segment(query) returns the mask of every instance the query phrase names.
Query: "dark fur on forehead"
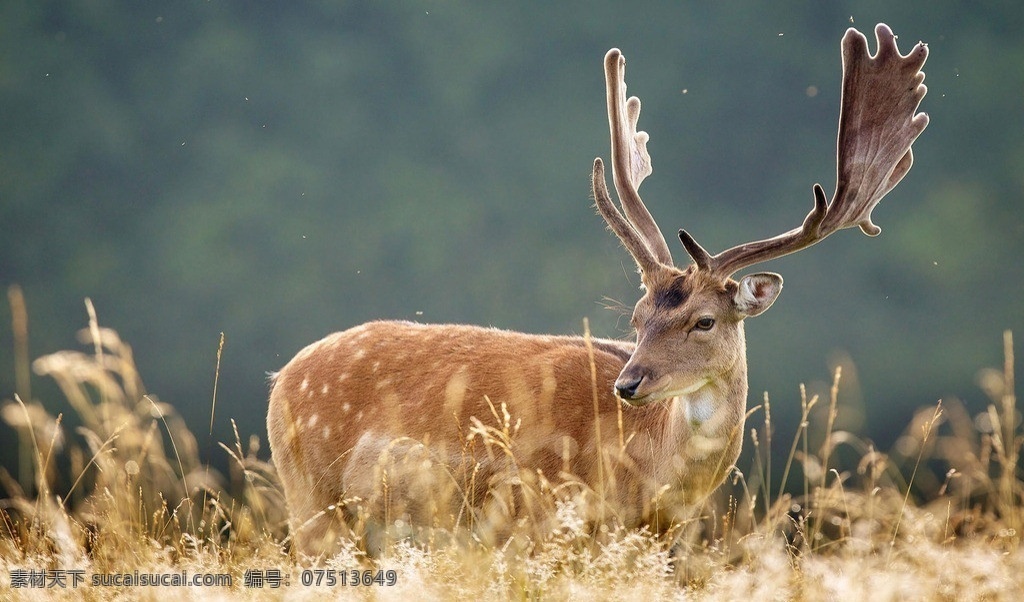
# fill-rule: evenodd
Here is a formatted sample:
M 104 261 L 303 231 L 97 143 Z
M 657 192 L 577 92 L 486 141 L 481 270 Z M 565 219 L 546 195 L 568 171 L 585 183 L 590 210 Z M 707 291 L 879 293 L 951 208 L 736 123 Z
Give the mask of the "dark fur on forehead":
M 723 293 L 735 291 L 736 283 L 730 279 L 724 282 L 704 271 L 698 270 L 692 265 L 682 272 L 676 270 L 652 286 L 650 290 L 655 306 L 660 309 L 672 309 L 683 305 L 692 295 L 695 291 L 701 288 Z
M 692 293 L 692 285 L 686 277 L 677 277 L 664 286 L 652 291 L 655 306 L 661 309 L 672 309 L 680 306 L 689 298 Z

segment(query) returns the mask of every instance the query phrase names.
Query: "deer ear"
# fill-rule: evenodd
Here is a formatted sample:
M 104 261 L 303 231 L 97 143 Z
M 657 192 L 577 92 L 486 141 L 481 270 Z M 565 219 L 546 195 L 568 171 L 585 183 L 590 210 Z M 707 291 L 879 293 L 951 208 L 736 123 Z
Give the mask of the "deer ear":
M 765 272 L 747 275 L 740 279 L 733 301 L 735 308 L 745 317 L 757 316 L 767 310 L 777 298 L 781 292 L 783 280 L 779 274 Z

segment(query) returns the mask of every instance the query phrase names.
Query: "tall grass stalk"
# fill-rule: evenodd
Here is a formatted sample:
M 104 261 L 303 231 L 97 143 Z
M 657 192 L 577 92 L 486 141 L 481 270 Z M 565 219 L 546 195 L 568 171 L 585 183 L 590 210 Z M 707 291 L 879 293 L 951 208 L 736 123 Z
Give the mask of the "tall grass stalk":
M 288 596 L 393 599 L 796 599 L 995 599 L 1016 597 L 1024 583 L 1024 554 L 1020 549 L 1023 485 L 1018 461 L 1023 439 L 1015 404 L 1012 335 L 1005 333 L 1003 367 L 982 372 L 979 383 L 992 400 L 985 411 L 973 414 L 953 398 L 918 413 L 890 454 L 835 424 L 844 403 L 837 370 L 826 407 L 800 387 L 800 421 L 788 449 L 779 483 L 772 480 L 774 415 L 768 397 L 747 418 L 764 408 L 764 425 L 749 432 L 750 483 L 739 467 L 693 521 L 673 526 L 667 535 L 617 526 L 615 509 L 602 502 L 621 465 L 627 435 L 621 426 L 603 442 L 601 492 L 572 481 L 554 484 L 516 463 L 514 441 L 522 426 L 499 404 L 465 428 L 462 453 L 477 445 L 510 466 L 507 478 L 493 482 L 484 494 L 506 501 L 503 512 L 474 511 L 479 484 L 471 467 L 451 488 L 462 504 L 455 529 L 395 527 L 400 517 L 392 513 L 382 555 L 370 556 L 363 539 L 369 526 L 357 516 L 332 557 L 306 558 L 293 553 L 278 478 L 257 435 L 243 436 L 231 420 L 233 440 L 212 447 L 227 459 L 227 473 L 221 474 L 200 453 L 196 438 L 171 405 L 145 390 L 126 342 L 101 325 L 90 302 L 87 326 L 79 335 L 89 352 L 63 351 L 36 359 L 31 368 L 58 383 L 70 414 L 54 413 L 55 401 L 33 399 L 27 382 L 20 381 L 0 417 L 14 428 L 29 459 L 28 480 L 0 468 L 0 588 L 5 599 L 158 597 L 169 592 L 91 588 L 76 591 L 9 589 L 13 572 L 22 569 L 81 569 L 86 571 L 225 572 L 237 577 L 232 588 L 188 589 L 187 597 L 269 599 Z M 354 590 L 300 585 L 302 570 L 395 570 L 396 585 Z M 245 588 L 241 576 L 251 568 L 278 568 L 292 580 L 288 590 Z M 821 411 L 825 411 L 823 433 L 808 432 Z M 362 502 L 348 499 L 325 513 Z M 387 483 L 388 465 L 381 465 L 382 482 Z M 7 295 L 14 306 L 21 292 Z M 17 351 L 14 363 L 28 362 Z M 21 308 L 12 315 L 25 322 Z

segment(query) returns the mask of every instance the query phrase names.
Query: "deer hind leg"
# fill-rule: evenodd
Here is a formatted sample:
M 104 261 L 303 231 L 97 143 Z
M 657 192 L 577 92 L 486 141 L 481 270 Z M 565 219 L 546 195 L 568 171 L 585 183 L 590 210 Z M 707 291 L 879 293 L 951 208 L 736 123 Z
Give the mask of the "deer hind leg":
M 309 444 L 311 421 L 304 424 L 294 410 L 291 400 L 275 385 L 268 410 L 268 434 L 272 455 L 289 511 L 289 529 L 293 549 L 300 554 L 325 557 L 332 555 L 337 551 L 338 538 L 346 534 L 340 491 L 341 484 L 336 476 L 339 458 L 331 461 L 322 446 Z
M 349 523 L 349 518 L 344 504 L 339 500 L 328 504 L 321 499 L 316 499 L 311 495 L 298 495 L 299 499 L 287 499 L 291 510 L 289 524 L 294 549 L 301 554 L 312 557 L 328 558 L 335 555 L 340 549 L 340 539 L 354 539 Z
M 313 473 L 298 470 L 289 454 L 281 453 L 275 458 L 289 510 L 289 530 L 292 540 L 292 546 L 298 553 L 314 557 L 331 557 L 339 551 L 339 539 L 343 537 L 352 538 L 344 495 L 335 472 L 329 471 Z

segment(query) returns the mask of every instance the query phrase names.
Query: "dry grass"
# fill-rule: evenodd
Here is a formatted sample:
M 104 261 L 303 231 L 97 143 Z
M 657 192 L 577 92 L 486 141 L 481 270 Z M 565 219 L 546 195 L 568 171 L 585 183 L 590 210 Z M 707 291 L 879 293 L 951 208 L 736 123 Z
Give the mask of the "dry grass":
M 283 499 L 274 472 L 255 436 L 220 445 L 231 459 L 228 475 L 209 468 L 200 457 L 196 438 L 171 406 L 145 393 L 128 345 L 98 323 L 90 306 L 90 324 L 80 335 L 89 352 L 66 351 L 39 358 L 30 364 L 37 374 L 55 379 L 81 426 L 68 433 L 63 420 L 30 395 L 21 298 L 13 291 L 18 393 L 0 407 L 0 417 L 17 430 L 22 452 L 18 469 L 0 469 L 0 486 L 7 493 L 0 503 L 0 597 L 7 599 L 154 599 L 169 593 L 167 587 L 91 587 L 89 577 L 101 573 L 231 573 L 232 587 L 175 587 L 169 591 L 197 599 L 358 598 L 439 600 L 460 599 L 550 599 L 967 600 L 1016 599 L 1024 586 L 1024 556 L 1021 552 L 1022 486 L 1017 464 L 1023 438 L 1015 403 L 1011 336 L 1005 336 L 1005 367 L 981 372 L 980 384 L 993 401 L 986 412 L 974 418 L 954 399 L 920 410 L 890 455 L 834 425 L 841 406 L 839 371 L 827 399 L 802 395 L 803 419 L 791 441 L 774 440 L 769 398 L 751 414 L 764 418 L 745 443 L 754 452 L 751 470 L 735 475 L 706 505 L 701 519 L 680 528 L 675 558 L 665 537 L 608 526 L 593 530 L 580 501 L 591 496 L 557 496 L 542 485 L 530 492 L 547 512 L 547 520 L 513 521 L 500 527 L 501 538 L 484 537 L 481 530 L 429 531 L 414 539 L 397 539 L 380 559 L 368 559 L 358 540 L 344 541 L 339 555 L 325 559 L 295 558 L 290 550 Z M 394 571 L 395 586 L 302 586 L 302 577 L 317 578 L 317 570 Z M 82 570 L 87 582 L 78 588 L 9 588 L 17 570 Z M 243 576 L 247 569 L 277 569 L 291 584 L 281 589 L 245 587 Z M 770 473 L 771 454 L 785 453 L 786 467 L 780 479 Z M 501 430 L 486 435 L 501 443 Z M 819 418 L 825 429 L 807 428 Z

